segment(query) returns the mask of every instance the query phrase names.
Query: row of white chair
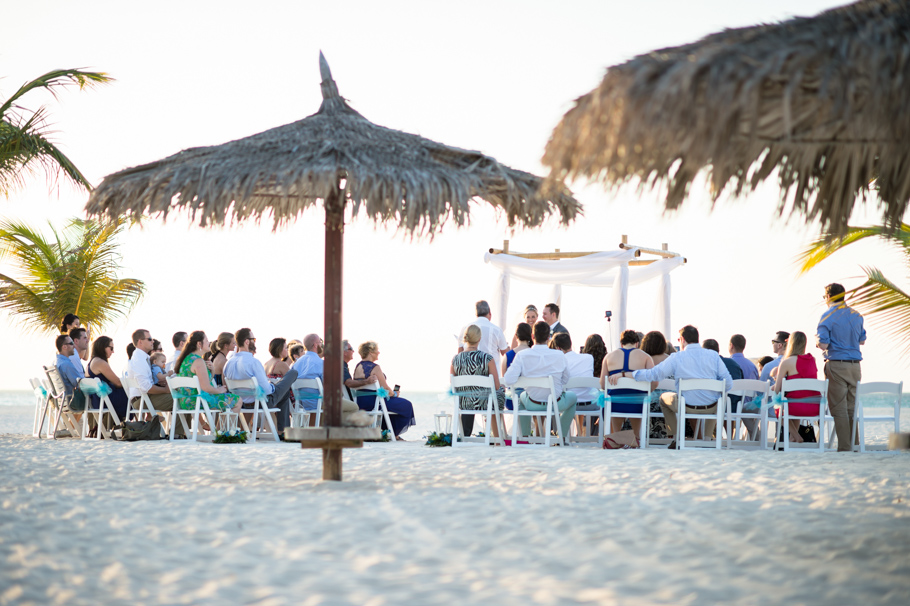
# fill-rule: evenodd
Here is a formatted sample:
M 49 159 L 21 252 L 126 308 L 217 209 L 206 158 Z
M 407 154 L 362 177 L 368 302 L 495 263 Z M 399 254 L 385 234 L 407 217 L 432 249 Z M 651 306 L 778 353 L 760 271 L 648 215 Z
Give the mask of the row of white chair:
M 682 379 L 678 385 L 672 379 L 659 382 L 658 389 L 677 392 L 678 401 L 678 428 L 684 428 L 688 419 L 699 422 L 694 439 L 687 439 L 681 429 L 676 441 L 679 448 L 704 447 L 722 448 L 722 435 L 726 429 L 726 448 L 753 447 L 764 449 L 769 448 L 769 423 L 776 423 L 774 445 L 787 451 L 791 448 L 811 448 L 821 452 L 834 446 L 833 418 L 827 407 L 828 380 L 819 379 L 785 379 L 781 387 L 782 403 L 776 404 L 772 400 L 770 382 L 750 380 L 735 380 L 728 394 L 724 381 L 701 379 Z M 601 437 L 563 436 L 556 404 L 557 398 L 552 377 L 533 379 L 522 377 L 509 390 L 514 410 L 497 410 L 493 377 L 471 376 L 450 376 L 450 393 L 465 392 L 487 394 L 487 404 L 483 410 L 462 410 L 459 405 L 460 396 L 453 396 L 453 447 L 472 442 L 491 443 L 490 430 L 492 418 L 496 418 L 500 432 L 499 443 L 503 443 L 503 414 L 512 414 L 512 445 L 517 447 L 519 419 L 524 416 L 541 418 L 544 437 L 520 437 L 525 444 L 539 443 L 550 447 L 552 424 L 556 425 L 556 443 L 562 444 L 592 442 L 599 444 Z M 899 432 L 902 383 L 858 383 L 853 426 L 854 438 L 859 437 L 859 444 L 855 449 L 865 453 L 865 422 L 893 422 L 895 432 Z M 604 398 L 604 407 L 595 411 L 580 411 L 576 414 L 584 418 L 590 429 L 590 418 L 598 418 L 603 432 L 614 418 L 636 418 L 641 420 L 639 443 L 644 448 L 650 444 L 649 433 L 650 417 L 664 417 L 662 413 L 652 412 L 647 404 L 642 404 L 640 412 L 634 413 L 613 411 L 611 398 Z M 716 412 L 701 413 L 686 409 L 684 391 L 705 390 L 720 393 Z M 786 395 L 796 391 L 814 391 L 820 394 L 817 415 L 797 415 L 792 413 Z M 893 415 L 865 416 L 860 397 L 873 394 L 886 394 L 894 398 Z M 529 387 L 549 390 L 546 409 L 540 411 L 518 410 L 518 392 Z M 819 425 L 817 443 L 795 443 L 789 441 L 789 420 L 798 420 Z M 483 414 L 486 424 L 485 438 L 480 439 L 463 435 L 461 416 Z M 644 403 L 650 401 L 651 384 L 623 377 L 613 389 L 638 390 Z M 571 378 L 565 387 L 590 389 L 592 393 L 600 393 L 599 378 Z M 713 439 L 703 435 L 700 440 L 698 431 L 708 419 L 716 422 L 717 431 Z M 732 409 L 730 396 L 739 396 L 741 400 L 737 411 Z M 744 411 L 746 400 L 752 400 L 751 410 L 757 403 L 757 410 L 749 412 Z M 736 438 L 741 431 L 749 436 L 749 440 Z M 774 416 L 772 409 L 780 407 L 780 416 Z M 782 440 L 775 439 L 783 432 Z

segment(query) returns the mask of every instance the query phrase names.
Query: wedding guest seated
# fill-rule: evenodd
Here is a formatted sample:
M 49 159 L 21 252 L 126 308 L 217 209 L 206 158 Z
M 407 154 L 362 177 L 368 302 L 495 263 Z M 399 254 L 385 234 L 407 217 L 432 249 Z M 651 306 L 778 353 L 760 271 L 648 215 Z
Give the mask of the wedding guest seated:
M 215 342 L 210 345 L 212 369 L 213 377 L 217 385 L 223 385 L 223 370 L 227 360 L 227 354 L 235 349 L 236 343 L 233 333 L 227 332 L 221 332 Z
M 197 377 L 201 390 L 208 395 L 204 397 L 210 409 L 221 411 L 230 409 L 239 414 L 241 405 L 241 397 L 229 393 L 225 387 L 215 385 L 210 372 L 202 357 L 203 353 L 209 350 L 211 344 L 203 331 L 194 331 L 189 335 L 183 351 L 175 363 L 178 377 Z M 175 391 L 181 395 L 178 399 L 178 406 L 185 410 L 193 410 L 196 406 L 196 394 L 194 389 L 188 388 L 180 388 Z M 203 426 L 207 426 L 205 419 L 201 417 Z
M 776 393 L 780 393 L 784 379 L 818 379 L 817 362 L 811 353 L 806 353 L 807 338 L 804 332 L 796 331 L 791 334 L 782 360 L 777 368 L 772 370 L 775 380 L 773 388 Z M 821 395 L 818 391 L 805 390 L 789 391 L 786 396 L 790 415 L 797 415 L 818 416 Z M 799 434 L 800 419 L 791 419 L 789 425 L 789 442 L 803 442 L 803 438 Z M 781 417 L 781 408 L 776 409 L 776 416 Z
M 68 334 L 74 328 L 79 328 L 81 325 L 81 321 L 79 317 L 74 314 L 70 313 L 65 315 L 61 323 L 61 334 Z
M 346 389 L 346 397 L 352 397 L 351 390 L 378 382 L 378 377 L 371 375 L 361 379 L 354 379 L 351 374 L 349 367 L 349 363 L 353 360 L 354 353 L 354 349 L 346 338 L 343 342 L 343 382 Z
M 512 348 L 506 354 L 502 362 L 502 373 L 504 374 L 513 361 L 517 352 L 527 349 L 530 349 L 533 345 L 531 324 L 523 323 L 518 323 L 516 330 L 512 340 L 513 344 Z
M 72 397 L 78 381 L 82 378 L 77 372 L 70 359 L 74 351 L 74 344 L 72 338 L 67 334 L 61 334 L 56 338 L 55 345 L 57 352 L 55 364 L 56 368 L 62 379 L 66 396 Z
M 468 325 L 465 330 L 463 337 L 464 346 L 463 350 L 454 356 L 450 365 L 450 374 L 454 376 L 493 376 L 496 391 L 495 396 L 495 405 L 497 410 L 504 409 L 505 393 L 501 387 L 495 363 L 492 356 L 485 352 L 479 351 L 478 346 L 482 337 L 481 329 L 475 325 Z M 484 396 L 467 397 L 459 397 L 459 408 L 467 410 L 486 411 L 488 404 L 488 398 Z M 464 436 L 471 436 L 476 415 L 462 415 L 461 419 Z M 492 418 L 491 430 L 494 437 L 501 437 L 495 414 Z
M 324 362 L 322 357 L 324 353 L 324 342 L 318 334 L 309 334 L 304 337 L 303 344 L 305 348 L 305 353 L 297 359 L 292 368 L 296 371 L 298 379 L 323 379 Z M 303 399 L 298 406 L 302 406 L 305 411 L 316 411 L 318 407 L 318 390 L 308 388 L 299 390 L 298 395 Z
M 774 360 L 774 358 L 767 355 L 759 359 L 758 364 L 758 369 L 761 374 L 765 366 Z
M 650 356 L 638 348 L 640 344 L 640 339 L 637 332 L 632 330 L 626 330 L 621 334 L 620 343 L 621 347 L 608 354 L 604 359 L 600 377 L 602 389 L 606 384 L 606 377 L 620 377 L 633 378 L 633 371 L 653 368 L 654 364 Z M 608 389 L 608 395 L 615 399 L 611 405 L 612 413 L 621 413 L 625 412 L 638 414 L 642 412 L 643 403 L 639 403 L 629 400 L 641 395 L 640 391 L 633 389 Z M 626 418 L 612 416 L 610 432 L 620 431 Z M 631 417 L 629 421 L 633 431 L 639 436 L 641 426 L 641 419 Z
M 547 321 L 539 321 L 534 326 L 533 331 L 534 347 L 519 352 L 503 378 L 503 384 L 512 385 L 521 377 L 539 378 L 549 376 L 553 378 L 557 408 L 560 412 L 560 424 L 563 436 L 567 436 L 576 411 L 576 395 L 572 392 L 562 390 L 569 377 L 565 355 L 556 350 L 550 350 L 547 346 L 551 328 Z M 519 409 L 546 411 L 549 389 L 538 388 L 530 388 L 519 395 Z M 521 416 L 520 422 L 522 435 L 527 436 L 530 432 L 530 418 Z
M 179 331 L 172 336 L 172 343 L 175 349 L 174 353 L 163 368 L 166 372 L 175 370 L 174 368 L 177 358 L 181 355 L 182 351 L 185 346 L 188 336 L 187 332 Z M 210 352 L 206 352 L 207 355 L 210 355 Z
M 355 368 L 353 378 L 359 380 L 368 377 L 376 377 L 380 387 L 388 392 L 389 396 L 385 398 L 385 403 L 390 415 L 390 420 L 393 426 L 390 430 L 395 436 L 397 440 L 403 440 L 400 436 L 417 423 L 412 403 L 406 399 L 399 397 L 399 392 L 391 388 L 385 374 L 377 363 L 380 352 L 377 342 L 368 341 L 361 344 L 358 348 L 358 352 L 362 359 Z M 375 402 L 375 395 L 357 397 L 357 405 L 364 410 L 373 410 Z
M 550 346 L 562 352 L 565 356 L 568 368 L 569 378 L 579 377 L 594 378 L 594 358 L 591 354 L 572 352 L 572 342 L 569 333 L 557 333 L 550 339 Z M 572 388 L 568 391 L 575 393 L 577 402 L 576 411 L 596 411 L 600 408 L 596 405 L 597 390 L 586 388 Z M 579 435 L 585 435 L 584 416 L 578 416 L 576 420 Z
M 267 407 L 280 409 L 276 421 L 276 429 L 281 439 L 284 440 L 284 429 L 289 426 L 290 416 L 290 399 L 291 387 L 297 378 L 297 373 L 292 367 L 278 383 L 274 384 L 269 382 L 262 364 L 252 355 L 255 348 L 255 337 L 252 330 L 248 328 L 241 328 L 235 335 L 237 351 L 224 366 L 223 374 L 225 379 L 243 380 L 255 377 L 260 388 L 264 390 L 267 395 Z M 252 408 L 255 398 L 251 395 L 243 396 L 244 408 Z
M 131 357 L 136 348 L 132 343 L 128 343 L 125 349 L 128 361 Z
M 166 378 L 174 374 L 174 370 L 166 371 L 165 369 L 167 365 L 165 353 L 160 352 L 153 352 L 149 357 L 152 369 L 152 373 L 153 377 L 158 384 L 166 385 Z
M 152 352 L 159 352 L 163 353 L 163 347 L 160 341 L 156 339 L 153 340 L 153 345 Z
M 83 366 L 83 360 L 88 360 L 89 339 L 85 328 L 77 327 L 70 330 L 69 336 L 72 338 L 74 345 L 74 352 L 70 357 L 72 364 L 80 378 L 85 378 L 85 370 Z
M 735 360 L 721 356 L 722 361 L 733 380 L 739 380 L 744 378 L 744 374 L 742 368 Z M 707 339 L 702 342 L 702 347 L 719 353 L 719 343 L 713 339 Z M 731 410 L 737 413 L 741 399 L 741 396 L 730 395 Z
M 112 390 L 108 397 L 121 421 L 125 420 L 129 401 L 126 393 L 122 386 L 120 377 L 114 372 L 109 363 L 110 357 L 114 351 L 113 339 L 106 336 L 100 336 L 94 342 L 91 349 L 91 358 L 88 365 L 88 378 L 97 378 L 108 385 Z M 91 395 L 92 408 L 96 409 L 100 408 L 100 397 L 96 395 Z
M 649 331 L 643 338 L 641 344 L 641 350 L 650 356 L 655 366 L 659 364 L 669 357 L 667 340 L 661 331 Z M 665 420 L 657 415 L 650 418 L 649 438 L 665 439 L 667 435 Z M 656 384 L 652 385 L 650 408 L 650 413 L 661 413 L 659 401 L 660 396 L 669 390 L 657 389 Z M 675 353 L 675 349 L 670 346 L 669 350 Z
M 282 378 L 290 368 L 285 359 L 288 355 L 287 342 L 284 338 L 275 338 L 270 341 L 268 349 L 271 357 L 265 364 L 264 369 L 269 379 Z
M 599 378 L 602 367 L 603 361 L 607 354 L 606 345 L 602 337 L 598 334 L 594 333 L 587 338 L 581 352 L 593 356 L 593 362 L 594 376 Z M 592 435 L 600 435 L 600 428 L 599 417 L 594 417 L 591 423 L 591 429 Z M 578 417 L 576 421 L 581 428 L 583 417 Z
M 152 350 L 153 341 L 148 330 L 138 329 L 132 333 L 132 343 L 134 347 L 127 368 L 127 375 L 139 386 L 130 390 L 128 394 L 131 408 L 139 408 L 140 392 L 146 392 L 150 402 L 155 411 L 170 413 L 173 409 L 173 400 L 167 387 L 158 385 L 154 379 L 151 369 L 149 354 Z M 183 436 L 184 432 L 182 423 L 177 422 L 176 427 L 176 435 Z
M 297 344 L 292 346 L 289 350 L 289 354 L 290 364 L 293 365 L 301 357 L 305 354 L 306 350 L 302 344 Z

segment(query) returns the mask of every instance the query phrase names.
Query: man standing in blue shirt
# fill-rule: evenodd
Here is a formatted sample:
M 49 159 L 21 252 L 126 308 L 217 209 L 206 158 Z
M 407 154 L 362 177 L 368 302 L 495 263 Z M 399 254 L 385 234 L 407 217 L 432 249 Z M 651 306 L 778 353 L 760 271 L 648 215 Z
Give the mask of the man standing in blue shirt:
M 852 424 L 856 400 L 856 386 L 861 378 L 860 362 L 862 358 L 860 350 L 866 339 L 862 315 L 845 304 L 844 299 L 845 288 L 841 284 L 833 283 L 825 287 L 825 299 L 828 309 L 822 316 L 817 329 L 817 347 L 822 350 L 825 361 L 825 375 L 829 382 L 827 398 L 830 411 L 834 420 L 838 443 L 838 451 L 852 451 Z

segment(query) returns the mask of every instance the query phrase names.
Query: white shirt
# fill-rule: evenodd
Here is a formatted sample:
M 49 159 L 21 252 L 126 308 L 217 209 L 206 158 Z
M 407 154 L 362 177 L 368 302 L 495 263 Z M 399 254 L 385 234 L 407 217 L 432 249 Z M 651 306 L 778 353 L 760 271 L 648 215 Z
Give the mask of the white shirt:
M 584 354 L 573 351 L 567 351 L 565 355 L 570 378 L 581 377 L 590 378 L 594 377 L 594 360 L 592 354 Z M 597 390 L 586 388 L 572 388 L 568 390 L 576 393 L 578 403 L 594 401 L 597 397 Z
M 662 362 L 650 369 L 635 370 L 632 377 L 637 381 L 657 381 L 671 377 L 676 378 L 676 385 L 678 390 L 680 379 L 711 379 L 724 380 L 728 392 L 732 387 L 732 378 L 718 353 L 704 348 L 697 344 L 687 344 L 684 350 L 670 356 Z M 690 390 L 683 392 L 687 406 L 707 406 L 712 405 L 720 398 L 720 393 L 704 390 Z
M 179 357 L 182 352 L 181 350 L 177 349 L 174 354 L 170 361 L 167 362 L 164 369 L 166 373 L 172 370 L 174 370 L 174 366 Z
M 569 377 L 566 355 L 559 350 L 550 349 L 545 345 L 536 343 L 533 347 L 518 352 L 503 378 L 503 384 L 512 385 L 521 377 L 540 378 L 552 375 L 556 392 L 554 396 L 558 398 L 563 393 L 563 388 Z M 527 388 L 528 396 L 537 402 L 546 402 L 549 390 L 541 388 Z M 593 357 L 591 364 L 593 368 Z
M 263 364 L 258 360 L 248 351 L 239 351 L 226 362 L 223 372 L 224 379 L 239 380 L 244 380 L 255 377 L 260 388 L 264 390 L 266 394 L 273 394 L 275 387 L 268 380 Z M 243 398 L 243 403 L 251 403 L 255 401 L 255 397 L 251 395 Z
M 461 331 L 460 336 L 463 337 L 465 331 L 471 324 L 476 325 L 481 329 L 481 339 L 478 345 L 478 350 L 487 353 L 492 357 L 498 372 L 501 364 L 500 362 L 501 350 L 509 350 L 510 346 L 502 330 L 485 317 L 479 317 L 473 322 L 465 326 Z
M 127 375 L 137 383 L 140 389 L 130 389 L 129 396 L 130 399 L 140 396 L 140 390 L 146 392 L 155 384 L 150 365 L 149 354 L 138 348 L 133 352 L 127 366 Z

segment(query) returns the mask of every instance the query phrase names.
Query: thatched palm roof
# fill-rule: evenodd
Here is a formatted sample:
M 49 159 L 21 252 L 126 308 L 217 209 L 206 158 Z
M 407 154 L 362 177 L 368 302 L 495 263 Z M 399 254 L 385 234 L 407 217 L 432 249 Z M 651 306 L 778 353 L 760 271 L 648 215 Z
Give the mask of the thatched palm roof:
M 539 226 L 550 213 L 558 213 L 565 224 L 572 220 L 581 209 L 569 191 L 561 187 L 545 196 L 540 193 L 540 178 L 502 165 L 479 152 L 450 147 L 415 135 L 375 125 L 356 112 L 340 96 L 325 59 L 320 52 L 323 102 L 317 113 L 299 121 L 221 145 L 188 149 L 162 160 L 123 170 L 106 177 L 92 193 L 86 208 L 89 215 L 116 217 L 127 214 L 134 218 L 184 208 L 202 224 L 220 224 L 228 220 L 258 219 L 271 210 L 276 226 L 291 220 L 320 199 L 325 200 L 344 178 L 343 196 L 354 205 L 355 214 L 362 208 L 377 222 L 393 222 L 410 233 L 433 232 L 450 216 L 460 226 L 469 218 L 469 202 L 477 196 L 502 210 L 510 225 Z
M 884 203 L 883 220 L 892 225 L 899 224 L 910 199 L 910 52 L 910 1 L 866 0 L 806 18 L 795 18 L 776 24 L 726 30 L 688 45 L 654 51 L 608 69 L 599 87 L 576 100 L 552 134 L 543 159 L 555 181 L 584 177 L 614 187 L 633 179 L 644 185 L 668 184 L 667 209 L 681 205 L 695 176 L 706 167 L 715 201 L 728 184 L 737 195 L 776 172 L 782 190 L 781 211 L 792 192 L 796 212 L 822 220 L 823 226 L 838 233 L 845 227 L 856 199 L 874 189 Z

